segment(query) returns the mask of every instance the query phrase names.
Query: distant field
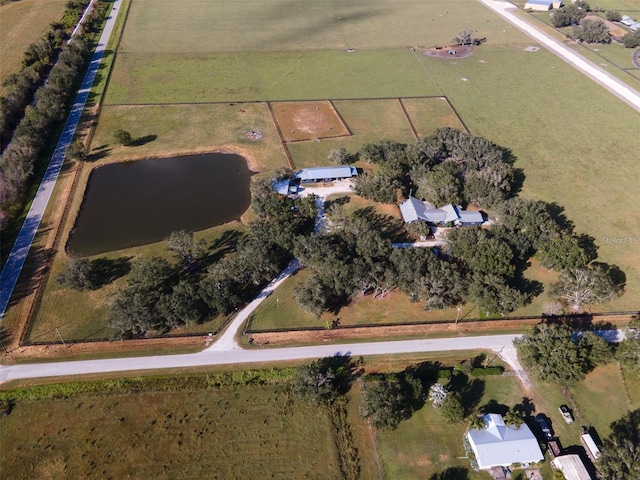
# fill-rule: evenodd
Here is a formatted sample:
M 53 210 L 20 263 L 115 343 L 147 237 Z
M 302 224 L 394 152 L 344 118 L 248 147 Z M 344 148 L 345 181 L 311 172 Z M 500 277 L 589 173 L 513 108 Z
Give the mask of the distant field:
M 257 385 L 194 392 L 182 391 L 165 394 L 120 395 L 96 397 L 82 396 L 67 400 L 25 401 L 18 404 L 11 414 L 0 419 L 0 451 L 2 458 L 0 473 L 3 479 L 34 478 L 142 478 L 206 478 L 219 479 L 242 478 L 297 478 L 320 479 L 341 477 L 335 439 L 336 431 L 326 411 L 293 397 L 286 385 L 264 386 Z
M 62 18 L 67 0 L 20 0 L 18 1 L 10 1 L 0 6 L 0 44 L 2 50 L 0 56 L 0 94 L 3 94 L 2 82 L 9 74 L 17 72 L 20 68 L 24 52 L 28 46 L 36 40 L 45 30 L 48 25 Z

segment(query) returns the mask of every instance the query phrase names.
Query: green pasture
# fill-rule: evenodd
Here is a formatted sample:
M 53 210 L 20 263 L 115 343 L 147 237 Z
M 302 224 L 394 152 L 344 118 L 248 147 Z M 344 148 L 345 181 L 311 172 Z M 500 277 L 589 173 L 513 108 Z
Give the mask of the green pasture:
M 2 50 L 0 57 L 0 95 L 5 91 L 1 84 L 5 78 L 11 74 L 19 71 L 25 50 L 32 43 L 44 32 L 48 25 L 61 19 L 64 13 L 67 0 L 22 0 L 18 1 L 10 1 L 0 6 L 0 43 Z
M 468 20 L 472 19 L 481 36 L 489 36 L 503 29 L 500 21 L 479 3 L 451 0 L 399 0 L 392 2 L 384 0 L 370 0 L 365 3 L 357 0 L 331 0 L 320 2 L 293 2 L 281 0 L 259 0 L 214 2 L 155 0 L 136 0 L 132 6 L 120 51 L 128 53 L 165 53 L 196 54 L 212 52 L 281 51 L 364 49 L 378 49 L 447 43 L 462 29 L 469 26 Z
M 340 477 L 338 453 L 336 449 L 336 429 L 326 411 L 295 398 L 284 384 L 267 386 L 225 387 L 204 391 L 178 391 L 170 393 L 142 393 L 134 395 L 82 396 L 60 400 L 19 401 L 9 416 L 0 417 L 0 450 L 2 457 L 0 473 L 3 479 L 34 478 L 179 478 L 300 478 L 319 479 Z

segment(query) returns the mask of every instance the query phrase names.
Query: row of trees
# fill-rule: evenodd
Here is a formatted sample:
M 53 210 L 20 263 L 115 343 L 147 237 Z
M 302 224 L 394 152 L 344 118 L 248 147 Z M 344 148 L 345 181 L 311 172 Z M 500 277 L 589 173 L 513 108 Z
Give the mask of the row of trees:
M 33 99 L 33 95 L 38 86 L 43 83 L 56 60 L 63 43 L 68 37 L 69 30 L 77 23 L 83 10 L 88 4 L 90 0 L 70 0 L 61 21 L 52 23 L 39 38 L 29 45 L 24 53 L 21 70 L 8 76 L 3 83 L 5 92 L 0 99 L 0 142 L 2 151 L 9 142 L 13 131 L 23 116 L 26 108 Z
M 408 145 L 390 141 L 364 145 L 357 154 L 358 159 L 377 166 L 376 172 L 358 176 L 355 182 L 355 192 L 366 198 L 383 203 L 393 203 L 413 192 L 418 196 L 438 206 L 448 203 L 458 204 L 469 203 L 484 207 L 491 207 L 511 197 L 515 176 L 514 170 L 506 159 L 503 150 L 487 140 L 453 128 L 442 128 L 430 136 L 419 140 L 414 144 Z
M 59 125 L 64 119 L 72 95 L 81 78 L 89 53 L 88 44 L 96 34 L 111 4 L 107 1 L 99 2 L 97 8 L 87 17 L 81 38 L 77 36 L 60 48 L 70 29 L 77 21 L 82 9 L 88 4 L 88 0 L 71 0 L 67 5 L 67 10 L 61 22 L 54 25 L 26 50 L 21 72 L 9 76 L 5 82 L 6 93 L 0 100 L 0 136 L 4 150 L 0 159 L 0 206 L 2 210 L 0 223 L 6 223 L 20 210 L 24 193 L 28 187 L 29 179 L 40 156 L 53 141 Z

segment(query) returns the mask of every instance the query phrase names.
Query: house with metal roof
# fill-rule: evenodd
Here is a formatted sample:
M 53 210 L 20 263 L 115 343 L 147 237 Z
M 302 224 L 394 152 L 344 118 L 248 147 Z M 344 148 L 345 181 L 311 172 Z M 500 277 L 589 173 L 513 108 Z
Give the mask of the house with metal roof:
M 467 438 L 475 456 L 479 469 L 488 469 L 498 466 L 509 466 L 515 464 L 525 465 L 542 461 L 544 457 L 536 438 L 527 425 L 523 424 L 518 427 L 511 425 L 506 425 L 501 415 L 495 414 L 487 414 L 482 417 L 486 427 L 482 429 L 470 429 L 467 434 Z
M 480 225 L 485 222 L 481 212 L 464 210 L 459 206 L 455 206 L 448 204 L 438 209 L 433 205 L 427 202 L 422 201 L 412 196 L 410 196 L 406 201 L 399 205 L 401 214 L 405 223 L 411 223 L 417 221 L 424 221 L 430 224 L 437 225 L 445 225 L 450 224 L 458 226 L 467 226 Z
M 294 174 L 294 178 L 298 179 L 303 183 L 308 183 L 324 181 L 332 181 L 345 179 L 354 177 L 358 175 L 356 167 L 350 166 L 330 166 L 328 167 L 317 167 L 302 169 Z
M 579 455 L 572 454 L 558 456 L 551 461 L 551 466 L 562 472 L 566 480 L 593 480 L 592 475 L 587 470 Z
M 621 19 L 621 23 L 626 26 L 630 26 L 634 24 L 635 22 L 635 20 L 631 17 L 627 15 L 623 15 Z

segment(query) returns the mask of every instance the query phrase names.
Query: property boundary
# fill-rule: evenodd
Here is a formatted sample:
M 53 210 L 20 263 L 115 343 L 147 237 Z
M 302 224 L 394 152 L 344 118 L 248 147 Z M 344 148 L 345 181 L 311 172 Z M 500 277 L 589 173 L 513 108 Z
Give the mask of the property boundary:
M 416 129 L 408 113 L 401 97 L 398 97 L 398 101 L 407 121 L 416 141 L 420 138 Z
M 286 143 L 278 122 L 272 107 L 271 102 L 266 102 L 271 118 L 273 124 L 277 132 L 280 139 L 280 142 L 282 146 L 291 170 L 294 170 L 295 168 L 292 157 L 287 147 L 286 148 Z M 262 102 L 246 102 L 249 103 L 264 103 Z

